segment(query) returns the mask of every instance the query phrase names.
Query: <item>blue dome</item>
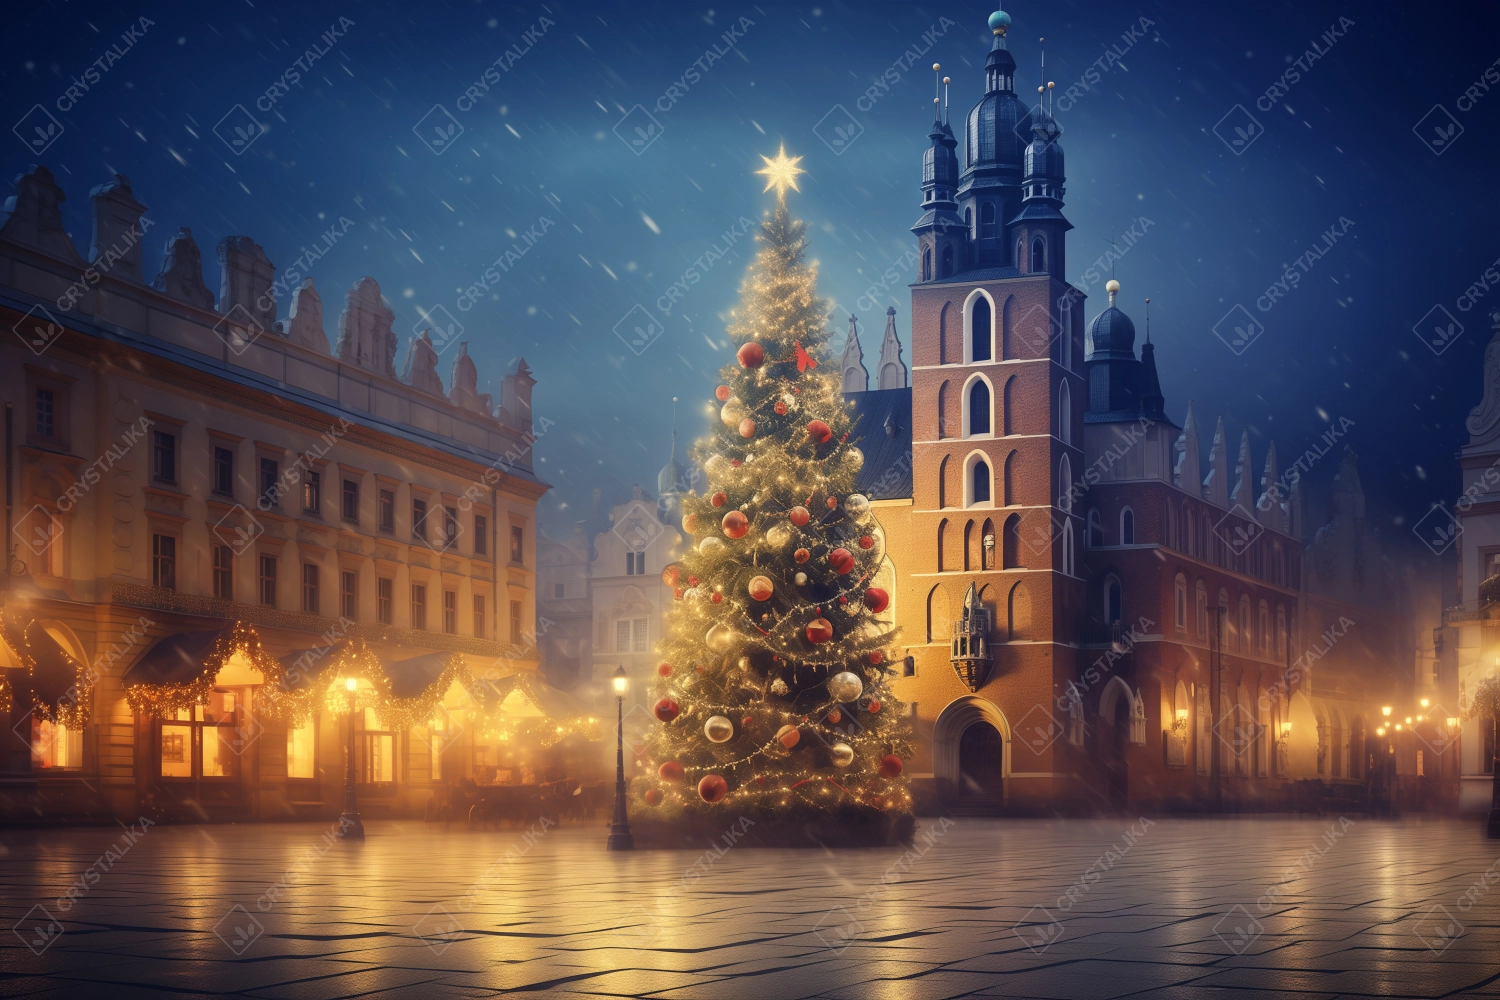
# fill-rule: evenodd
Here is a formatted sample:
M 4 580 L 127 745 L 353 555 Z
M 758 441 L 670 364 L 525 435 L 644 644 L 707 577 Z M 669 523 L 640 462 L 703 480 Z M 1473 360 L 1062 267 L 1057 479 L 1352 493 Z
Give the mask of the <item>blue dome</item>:
M 988 20 L 989 27 L 994 32 L 1002 32 L 1010 27 L 1011 21 L 1010 16 L 1002 10 L 998 10 L 991 14 Z
M 968 113 L 966 136 L 966 169 L 995 163 L 1020 166 L 1026 144 L 1021 137 L 1029 132 L 1029 110 L 1012 91 L 998 91 L 986 95 Z
M 1117 307 L 1111 306 L 1097 316 L 1090 326 L 1085 347 L 1087 356 L 1099 354 L 1117 354 L 1134 358 L 1134 341 L 1136 333 L 1132 320 Z

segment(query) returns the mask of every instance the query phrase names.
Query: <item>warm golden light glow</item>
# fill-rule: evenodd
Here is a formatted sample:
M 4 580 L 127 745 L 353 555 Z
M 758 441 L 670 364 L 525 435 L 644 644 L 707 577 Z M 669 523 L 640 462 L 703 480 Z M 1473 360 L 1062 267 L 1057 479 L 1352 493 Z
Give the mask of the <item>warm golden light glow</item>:
M 769 157 L 761 156 L 766 165 L 764 169 L 755 172 L 768 178 L 764 191 L 776 190 L 779 199 L 784 199 L 785 191 L 789 186 L 792 190 L 800 191 L 796 180 L 797 176 L 806 172 L 797 166 L 803 157 L 790 158 L 786 156 L 783 143 L 775 160 Z
M 357 691 L 358 683 L 357 679 L 351 677 L 351 678 L 346 679 L 345 684 L 346 689 L 350 692 Z
M 628 678 L 623 667 L 621 665 L 613 675 L 613 688 L 617 696 L 623 696 L 627 690 L 628 684 Z
M 1457 717 L 1449 717 L 1446 721 L 1449 729 L 1458 729 L 1460 721 Z
M 1385 717 L 1390 717 L 1392 713 L 1392 706 L 1383 706 L 1381 709 L 1382 715 Z
M 1420 706 L 1425 709 L 1429 707 L 1430 703 L 1429 698 L 1421 698 L 1420 701 Z
M 1377 736 L 1383 736 L 1387 733 L 1384 727 L 1378 727 L 1376 731 Z
M 1176 710 L 1176 718 L 1180 720 L 1186 720 L 1189 714 L 1187 708 L 1180 708 Z

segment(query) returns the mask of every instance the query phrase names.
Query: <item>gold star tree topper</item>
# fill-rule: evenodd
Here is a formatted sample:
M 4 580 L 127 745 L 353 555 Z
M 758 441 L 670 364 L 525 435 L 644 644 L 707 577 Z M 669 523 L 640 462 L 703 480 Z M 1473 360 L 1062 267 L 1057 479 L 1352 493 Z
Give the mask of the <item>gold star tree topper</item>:
M 784 200 L 785 189 L 789 188 L 800 191 L 796 180 L 797 176 L 807 172 L 797 166 L 803 157 L 788 158 L 782 144 L 775 159 L 761 155 L 766 165 L 764 169 L 754 172 L 767 177 L 767 183 L 763 191 L 770 191 L 775 187 L 779 200 Z

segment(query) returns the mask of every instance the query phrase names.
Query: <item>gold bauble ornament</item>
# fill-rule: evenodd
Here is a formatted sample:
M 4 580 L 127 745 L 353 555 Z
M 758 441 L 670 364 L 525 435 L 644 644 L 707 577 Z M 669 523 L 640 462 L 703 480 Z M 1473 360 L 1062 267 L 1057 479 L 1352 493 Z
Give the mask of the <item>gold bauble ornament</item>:
M 705 736 L 713 743 L 723 743 L 729 740 L 734 734 L 733 724 L 727 717 L 720 715 L 711 716 L 705 723 L 704 728 Z
M 730 627 L 722 622 L 711 627 L 705 635 L 705 642 L 711 650 L 721 653 L 726 652 L 732 647 L 738 637 L 736 632 Z
M 850 766 L 854 759 L 854 751 L 847 743 L 837 742 L 830 747 L 830 754 L 834 765 L 841 768 Z

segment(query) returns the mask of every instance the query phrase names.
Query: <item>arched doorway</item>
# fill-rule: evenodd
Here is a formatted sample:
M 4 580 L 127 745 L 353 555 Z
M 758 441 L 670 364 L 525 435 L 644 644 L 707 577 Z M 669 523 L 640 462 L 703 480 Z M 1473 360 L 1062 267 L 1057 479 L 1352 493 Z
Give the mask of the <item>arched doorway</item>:
M 964 730 L 959 740 L 959 778 L 957 796 L 960 801 L 1003 802 L 1003 738 L 994 726 L 984 721 L 975 721 Z
M 1004 806 L 1006 794 L 1005 782 L 1009 772 L 1009 724 L 997 706 L 989 700 L 973 695 L 958 698 L 946 706 L 935 721 L 933 736 L 934 772 L 939 797 L 945 805 L 970 814 L 998 814 Z

